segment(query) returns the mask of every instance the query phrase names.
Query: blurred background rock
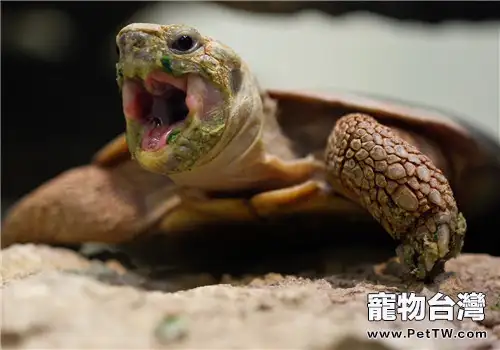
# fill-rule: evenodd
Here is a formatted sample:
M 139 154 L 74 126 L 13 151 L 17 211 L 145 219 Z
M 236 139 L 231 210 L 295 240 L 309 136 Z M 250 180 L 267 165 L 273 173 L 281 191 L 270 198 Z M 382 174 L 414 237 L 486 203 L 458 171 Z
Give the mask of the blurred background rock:
M 114 76 L 115 51 L 114 38 L 118 29 L 131 22 L 185 23 L 198 27 L 203 33 L 217 38 L 231 46 L 249 62 L 265 87 L 326 91 L 340 89 L 392 97 L 438 107 L 456 112 L 490 134 L 498 136 L 499 100 L 499 15 L 495 2 L 204 2 L 2 2 L 2 211 L 17 198 L 64 170 L 87 162 L 95 151 L 124 128 L 120 99 Z

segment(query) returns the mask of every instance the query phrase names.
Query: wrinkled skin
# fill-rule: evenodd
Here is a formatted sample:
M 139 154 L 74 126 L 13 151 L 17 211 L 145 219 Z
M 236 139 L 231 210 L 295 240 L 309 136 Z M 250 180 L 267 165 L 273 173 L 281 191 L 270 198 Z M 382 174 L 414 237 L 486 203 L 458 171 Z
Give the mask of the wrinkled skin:
M 124 91 L 124 110 L 127 126 L 127 140 L 131 154 L 145 169 L 161 174 L 172 175 L 195 169 L 209 162 L 227 146 L 236 131 L 241 130 L 245 121 L 262 109 L 258 90 L 251 77 L 245 77 L 242 85 L 241 76 L 246 70 L 238 56 L 229 48 L 218 42 L 202 36 L 194 28 L 178 25 L 160 27 L 153 25 L 130 25 L 122 30 L 117 37 L 117 45 L 120 51 L 120 60 L 117 65 L 118 82 Z M 130 82 L 139 80 L 145 86 L 162 84 L 161 79 L 165 79 L 186 91 L 186 104 L 189 110 L 187 117 L 177 131 L 175 139 L 169 138 L 164 146 L 147 151 L 142 147 L 141 142 L 145 132 L 145 122 L 136 114 L 141 105 L 134 98 L 134 90 L 138 86 L 131 86 Z M 173 48 L 175 40 L 184 35 L 192 39 L 192 47 L 185 51 L 180 51 Z M 246 113 L 246 117 L 239 117 L 239 113 Z M 158 80 L 152 77 L 159 74 Z
M 398 257 L 414 278 L 430 280 L 443 271 L 444 262 L 461 252 L 466 228 L 465 219 L 459 211 L 450 185 L 442 170 L 447 166 L 436 146 L 424 137 L 383 125 L 369 115 L 357 113 L 346 115 L 337 120 L 326 145 L 323 159 L 313 155 L 299 157 L 292 148 L 293 141 L 285 136 L 277 120 L 276 103 L 261 89 L 248 67 L 233 50 L 185 25 L 133 24 L 121 29 L 116 38 L 120 56 L 117 66 L 117 80 L 122 92 L 128 150 L 135 162 L 121 163 L 114 167 L 89 166 L 75 169 L 42 186 L 14 207 L 5 221 L 2 245 L 7 237 L 10 243 L 35 241 L 68 242 L 95 241 L 124 242 L 154 227 L 165 232 L 192 221 L 200 211 L 183 211 L 181 203 L 191 203 L 210 217 L 233 219 L 238 215 L 251 220 L 278 212 L 291 213 L 323 209 L 334 214 L 367 212 L 395 239 L 402 243 L 397 249 Z M 124 144 L 119 140 L 107 148 L 113 156 Z M 214 193 L 229 199 L 216 201 Z M 138 166 L 146 170 L 139 173 Z
M 185 126 L 176 139 L 153 153 L 141 149 L 139 138 L 144 129 L 124 107 L 127 120 L 127 134 L 130 150 L 137 161 L 146 169 L 168 175 L 178 185 L 207 190 L 244 189 L 251 186 L 271 190 L 286 186 L 278 184 L 269 185 L 265 180 L 273 177 L 269 157 L 278 158 L 285 173 L 296 174 L 293 162 L 277 154 L 272 144 L 264 141 L 266 130 L 272 130 L 275 135 L 280 135 L 277 124 L 268 123 L 262 106 L 264 100 L 254 79 L 241 59 L 229 48 L 211 39 L 201 36 L 195 29 L 178 25 L 164 26 L 137 24 L 126 27 L 118 34 L 117 41 L 121 54 L 118 65 L 120 85 L 125 80 L 139 76 L 146 86 L 149 75 L 157 71 L 187 80 L 187 102 L 191 92 L 200 105 L 211 105 L 211 111 L 202 115 L 201 108 L 190 108 Z M 370 116 L 354 114 L 345 116 L 338 121 L 326 146 L 325 162 L 326 178 L 336 191 L 364 207 L 394 238 L 403 241 L 397 253 L 416 278 L 426 278 L 440 271 L 445 260 L 458 254 L 462 246 L 466 227 L 464 218 L 458 211 L 451 188 L 446 178 L 429 157 L 423 154 L 399 133 L 380 124 Z M 183 54 L 172 48 L 182 35 L 190 35 L 195 43 Z M 206 91 L 214 88 L 220 92 L 217 103 L 209 102 Z M 198 91 L 193 88 L 191 76 L 200 76 L 205 87 Z M 315 172 L 312 158 L 298 160 L 312 165 L 305 172 L 312 176 Z M 298 185 L 303 181 L 303 177 L 289 175 L 290 184 Z M 249 152 L 255 144 L 262 144 L 256 152 Z M 238 149 L 237 153 L 228 152 L 229 149 Z M 239 177 L 245 177 L 240 181 L 233 181 Z M 183 146 L 189 150 L 180 151 Z M 210 163 L 218 165 L 210 168 Z M 264 170 L 252 171 L 260 167 Z

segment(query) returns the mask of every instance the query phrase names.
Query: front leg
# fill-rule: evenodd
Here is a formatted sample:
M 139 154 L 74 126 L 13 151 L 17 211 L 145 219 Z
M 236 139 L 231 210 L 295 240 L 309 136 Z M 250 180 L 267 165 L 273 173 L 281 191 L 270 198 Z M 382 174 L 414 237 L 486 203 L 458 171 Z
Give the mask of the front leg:
M 379 123 L 372 117 L 362 114 L 350 114 L 339 119 L 329 138 L 325 156 L 328 180 L 335 189 L 365 207 L 393 238 L 401 241 L 401 245 L 396 249 L 401 262 L 409 268 L 412 275 L 419 279 L 432 279 L 444 270 L 444 262 L 458 254 L 461 250 L 466 229 L 465 219 L 458 210 L 450 185 L 440 169 L 435 166 L 431 159 L 388 127 Z

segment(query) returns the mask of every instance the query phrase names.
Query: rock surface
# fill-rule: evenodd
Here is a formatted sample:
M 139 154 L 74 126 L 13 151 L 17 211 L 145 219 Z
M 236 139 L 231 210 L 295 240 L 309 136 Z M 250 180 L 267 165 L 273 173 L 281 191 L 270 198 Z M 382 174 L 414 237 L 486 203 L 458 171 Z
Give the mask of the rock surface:
M 449 274 L 432 286 L 407 285 L 397 277 L 397 266 L 392 262 L 357 269 L 356 276 L 341 272 L 319 278 L 307 278 L 270 274 L 239 279 L 226 276 L 219 281 L 205 277 L 185 284 L 184 289 L 199 285 L 205 286 L 174 292 L 165 292 L 165 288 L 144 287 L 140 279 L 115 262 L 102 263 L 88 260 L 69 250 L 33 245 L 15 245 L 1 252 L 3 309 L 2 344 L 5 349 L 49 348 L 108 349 L 156 348 L 197 349 L 259 348 L 318 349 L 340 350 L 358 349 L 500 349 L 500 258 L 483 255 L 465 254 L 447 264 Z M 487 294 L 486 319 L 480 324 L 471 321 L 419 321 L 369 322 L 367 318 L 366 293 L 381 291 L 400 291 L 410 289 L 429 296 L 439 289 L 452 297 L 461 291 L 481 291 Z M 423 330 L 430 328 L 448 328 L 468 330 L 487 330 L 489 339 L 402 339 L 393 338 L 373 340 L 368 339 L 367 331 L 379 330 L 404 330 L 408 328 Z

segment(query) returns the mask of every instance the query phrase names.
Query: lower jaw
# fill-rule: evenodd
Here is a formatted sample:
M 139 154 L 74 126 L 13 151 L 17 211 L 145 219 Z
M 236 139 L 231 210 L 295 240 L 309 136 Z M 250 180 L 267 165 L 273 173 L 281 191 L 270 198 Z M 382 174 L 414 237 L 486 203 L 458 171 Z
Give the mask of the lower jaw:
M 175 172 L 179 164 L 176 156 L 174 150 L 170 147 L 163 146 L 154 151 L 152 150 L 146 150 L 142 147 L 137 147 L 134 153 L 133 158 L 141 167 L 149 172 L 162 175 L 168 175 L 172 172 Z

